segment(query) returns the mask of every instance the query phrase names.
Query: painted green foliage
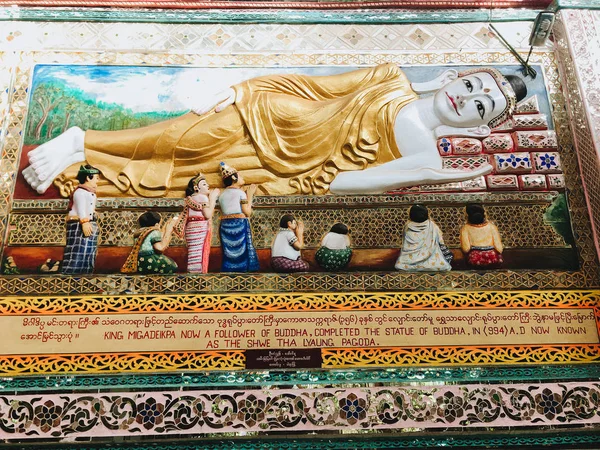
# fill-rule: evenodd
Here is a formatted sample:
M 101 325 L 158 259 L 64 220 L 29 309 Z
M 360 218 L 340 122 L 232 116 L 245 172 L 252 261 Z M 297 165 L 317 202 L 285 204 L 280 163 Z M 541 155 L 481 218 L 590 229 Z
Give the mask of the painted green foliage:
M 564 238 L 565 242 L 571 245 L 574 245 L 574 239 L 570 219 L 569 208 L 566 193 L 561 193 L 547 209 L 544 215 L 544 219 L 552 226 L 554 230 Z
M 60 81 L 45 81 L 35 87 L 29 103 L 30 107 L 28 117 L 28 121 L 24 145 L 34 145 L 43 143 L 57 136 L 70 127 L 77 126 L 83 129 L 108 130 L 117 130 L 129 128 L 138 128 L 181 115 L 186 111 L 164 112 L 133 112 L 132 110 L 113 103 L 108 103 L 94 100 L 81 90 L 72 88 Z

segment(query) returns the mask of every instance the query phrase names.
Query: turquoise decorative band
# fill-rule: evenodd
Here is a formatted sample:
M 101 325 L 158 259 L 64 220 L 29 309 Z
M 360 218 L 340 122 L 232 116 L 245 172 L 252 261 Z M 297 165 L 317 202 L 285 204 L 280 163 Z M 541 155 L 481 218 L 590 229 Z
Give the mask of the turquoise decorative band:
M 8 392 L 17 391 L 21 393 L 62 390 L 66 389 L 81 392 L 90 390 L 151 388 L 169 390 L 182 387 L 191 388 L 220 387 L 269 386 L 305 384 L 318 385 L 386 383 L 391 384 L 439 382 L 454 383 L 466 382 L 497 383 L 508 381 L 520 382 L 534 379 L 539 380 L 591 380 L 600 378 L 600 364 L 582 364 L 578 365 L 527 367 L 413 368 L 361 370 L 337 370 L 287 371 L 235 371 L 225 371 L 198 373 L 143 375 L 145 374 L 123 375 L 26 377 L 0 378 L 0 392 Z
M 536 19 L 537 10 L 510 9 L 494 10 L 485 9 L 473 10 L 354 10 L 350 11 L 308 10 L 203 10 L 198 11 L 186 10 L 157 10 L 92 8 L 88 9 L 54 8 L 0 8 L 0 21 L 12 20 L 29 21 L 58 21 L 115 22 L 162 23 L 193 23 L 197 24 L 216 23 L 284 23 L 337 24 L 368 24 L 441 23 L 529 21 Z
M 397 449 L 442 448 L 510 448 L 521 449 L 529 447 L 560 448 L 594 448 L 589 446 L 600 443 L 600 433 L 593 430 L 583 432 L 563 431 L 535 430 L 521 434 L 509 433 L 503 434 L 496 431 L 492 434 L 480 434 L 476 436 L 446 432 L 417 437 L 413 436 L 403 437 L 396 436 L 380 437 L 371 433 L 341 438 L 338 434 L 309 439 L 296 439 L 288 437 L 275 439 L 255 439 L 250 440 L 242 438 L 210 441 L 210 449 L 215 450 L 253 450 L 257 448 L 284 450 L 314 450 L 315 448 L 327 450 Z M 169 442 L 161 445 L 155 442 L 144 444 L 138 442 L 122 443 L 111 443 L 111 449 L 162 450 L 197 450 L 199 440 L 192 444 L 188 441 L 180 443 Z M 85 449 L 107 449 L 106 444 L 86 444 Z M 61 448 L 67 450 L 80 449 L 82 444 L 61 445 Z

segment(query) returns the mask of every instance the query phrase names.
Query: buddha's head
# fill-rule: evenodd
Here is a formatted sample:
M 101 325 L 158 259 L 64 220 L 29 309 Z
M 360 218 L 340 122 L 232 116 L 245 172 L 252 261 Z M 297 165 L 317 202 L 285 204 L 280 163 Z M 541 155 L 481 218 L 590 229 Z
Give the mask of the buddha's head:
M 521 78 L 511 75 L 505 76 L 495 69 L 491 68 L 478 68 L 460 74 L 458 78 L 450 82 L 437 91 L 434 96 L 434 110 L 436 115 L 444 125 L 460 128 L 487 125 L 492 129 L 507 120 L 514 112 L 517 102 L 524 98 L 527 93 L 526 85 Z

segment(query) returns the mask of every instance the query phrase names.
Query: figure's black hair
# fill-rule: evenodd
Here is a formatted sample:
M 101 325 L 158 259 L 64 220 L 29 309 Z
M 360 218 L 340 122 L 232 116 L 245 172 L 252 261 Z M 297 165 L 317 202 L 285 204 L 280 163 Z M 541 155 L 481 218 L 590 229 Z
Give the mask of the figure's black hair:
M 92 179 L 93 178 L 93 174 L 91 175 L 83 173 L 78 173 L 76 177 L 79 183 L 83 184 L 87 181 Z M 85 167 L 84 168 L 89 170 L 93 170 L 96 168 L 88 164 L 87 164 L 83 166 Z
M 138 218 L 138 222 L 141 228 L 142 227 L 150 227 L 155 225 L 159 223 L 161 219 L 160 215 L 156 212 L 152 211 L 148 211 L 144 213 Z
M 199 177 L 196 176 L 189 180 L 185 193 L 185 197 L 190 196 L 197 192 L 195 188 L 198 183 L 194 181 Z
M 337 223 L 332 226 L 330 232 L 346 235 L 350 232 L 348 228 L 345 224 L 341 223 Z
M 226 187 L 228 187 L 232 185 L 236 182 L 238 181 L 238 174 L 236 173 L 233 174 L 228 176 L 224 178 L 223 177 L 223 182 Z
M 280 220 L 280 228 L 288 228 L 288 223 L 294 221 L 295 219 L 296 218 L 292 215 L 290 214 L 286 214 L 282 216 Z
M 518 102 L 524 99 L 527 95 L 527 89 L 526 85 L 524 81 L 521 77 L 513 75 L 505 75 L 505 77 L 510 84 L 512 88 L 515 93 L 517 101 Z
M 468 204 L 466 207 L 467 219 L 469 224 L 477 225 L 485 222 L 485 210 L 482 204 Z
M 416 204 L 411 207 L 409 213 L 409 217 L 411 221 L 419 223 L 425 222 L 429 218 L 428 211 L 426 206 L 420 204 Z

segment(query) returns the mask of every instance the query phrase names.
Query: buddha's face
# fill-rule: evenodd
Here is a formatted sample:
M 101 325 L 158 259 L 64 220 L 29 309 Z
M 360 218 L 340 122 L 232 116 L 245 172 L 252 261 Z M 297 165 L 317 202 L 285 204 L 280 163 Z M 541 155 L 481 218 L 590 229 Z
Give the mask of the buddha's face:
M 462 128 L 487 124 L 504 111 L 507 105 L 507 101 L 492 75 L 486 72 L 477 72 L 457 79 L 442 87 L 434 96 L 434 110 L 436 115 L 444 125 Z
M 197 185 L 198 190 L 197 191 L 198 193 L 203 194 L 205 195 L 209 193 L 209 186 L 206 180 L 200 180 Z

